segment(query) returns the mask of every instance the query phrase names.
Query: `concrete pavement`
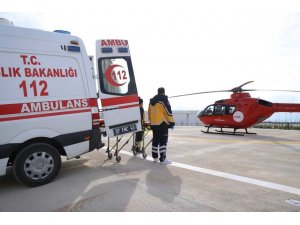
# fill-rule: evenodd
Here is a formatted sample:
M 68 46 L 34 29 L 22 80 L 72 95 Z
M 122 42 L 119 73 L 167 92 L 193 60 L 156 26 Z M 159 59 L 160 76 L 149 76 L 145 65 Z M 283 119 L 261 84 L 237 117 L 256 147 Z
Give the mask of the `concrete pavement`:
M 203 134 L 200 127 L 176 127 L 174 131 L 170 131 L 167 157 L 174 162 L 169 165 L 163 165 L 151 162 L 151 146 L 146 150 L 148 155 L 146 160 L 141 157 L 133 157 L 131 151 L 131 141 L 119 155 L 123 158 L 119 164 L 114 159 L 108 160 L 104 149 L 86 154 L 80 158 L 63 162 L 61 171 L 57 178 L 51 183 L 37 188 L 29 188 L 18 183 L 10 173 L 4 177 L 0 177 L 0 211 L 94 211 L 98 212 L 111 211 L 144 211 L 148 212 L 167 211 L 194 211 L 198 212 L 207 211 L 259 212 L 263 211 L 286 212 L 300 211 L 300 206 L 296 204 L 300 199 L 300 131 L 251 129 L 258 135 L 235 136 Z

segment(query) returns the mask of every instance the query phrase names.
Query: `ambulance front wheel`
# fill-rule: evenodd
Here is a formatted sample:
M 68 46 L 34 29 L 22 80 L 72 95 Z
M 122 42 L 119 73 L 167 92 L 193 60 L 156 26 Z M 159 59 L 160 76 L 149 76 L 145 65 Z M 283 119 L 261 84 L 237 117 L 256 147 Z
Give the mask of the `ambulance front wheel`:
M 44 143 L 34 143 L 24 147 L 16 157 L 14 161 L 13 168 L 13 173 L 17 180 L 21 183 L 29 186 L 34 187 L 46 184 L 50 182 L 55 178 L 59 171 L 61 166 L 61 158 L 59 153 L 56 148 L 51 145 Z

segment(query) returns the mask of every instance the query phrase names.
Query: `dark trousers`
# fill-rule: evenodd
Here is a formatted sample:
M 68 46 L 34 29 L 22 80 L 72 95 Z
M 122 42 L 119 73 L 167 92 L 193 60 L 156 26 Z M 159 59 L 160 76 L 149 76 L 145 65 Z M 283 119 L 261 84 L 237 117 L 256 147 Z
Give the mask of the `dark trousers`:
M 144 131 L 138 131 L 140 132 L 136 132 L 135 135 L 135 142 L 141 142 L 143 139 Z
M 160 162 L 162 162 L 166 159 L 166 155 L 168 138 L 168 126 L 164 123 L 158 126 L 153 126 L 152 129 L 153 134 L 152 149 L 152 157 L 154 158 L 158 158 L 158 153 L 160 157 L 159 158 Z
M 142 150 L 142 146 L 141 144 L 143 139 L 144 131 L 139 131 L 141 132 L 136 132 L 135 135 L 134 149 L 137 151 L 138 151 Z

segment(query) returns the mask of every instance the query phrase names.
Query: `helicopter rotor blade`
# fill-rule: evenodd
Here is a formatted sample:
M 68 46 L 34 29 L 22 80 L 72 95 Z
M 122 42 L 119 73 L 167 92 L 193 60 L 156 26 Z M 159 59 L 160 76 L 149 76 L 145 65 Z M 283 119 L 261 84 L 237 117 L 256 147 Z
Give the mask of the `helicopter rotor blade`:
M 224 92 L 232 92 L 232 90 L 221 90 L 217 91 L 208 91 L 193 93 L 184 94 L 180 95 L 176 95 L 168 97 L 169 98 L 181 97 L 186 96 L 194 95 L 203 94 L 211 93 Z
M 246 85 L 255 81 L 249 81 L 239 86 L 239 88 L 241 88 Z
M 242 89 L 242 87 L 250 83 L 255 82 L 253 81 L 249 81 L 241 85 L 230 90 L 224 90 L 212 91 L 208 91 L 192 93 L 177 95 L 171 96 L 168 98 L 172 98 L 188 96 L 202 94 L 214 93 L 223 92 L 227 92 L 240 93 L 246 91 L 266 91 L 283 92 L 300 92 L 300 90 L 276 90 L 258 89 Z
M 249 81 L 239 86 L 232 89 L 230 90 L 234 93 L 239 93 L 244 91 L 246 91 L 242 89 L 242 87 L 250 83 L 255 82 L 253 81 Z
M 300 90 L 275 90 L 261 89 L 246 89 L 242 91 L 267 91 L 282 92 L 300 92 Z

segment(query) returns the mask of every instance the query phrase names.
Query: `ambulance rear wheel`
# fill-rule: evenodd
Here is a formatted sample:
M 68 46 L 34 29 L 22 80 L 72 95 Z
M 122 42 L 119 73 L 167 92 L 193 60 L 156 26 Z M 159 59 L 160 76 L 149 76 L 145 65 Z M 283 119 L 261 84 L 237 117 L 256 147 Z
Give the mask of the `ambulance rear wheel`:
M 50 182 L 55 178 L 59 171 L 61 166 L 61 159 L 60 155 L 55 147 L 45 143 L 35 143 L 29 145 L 22 149 L 15 159 L 13 166 L 13 173 L 17 180 L 21 183 L 29 186 L 34 187 L 46 184 Z

